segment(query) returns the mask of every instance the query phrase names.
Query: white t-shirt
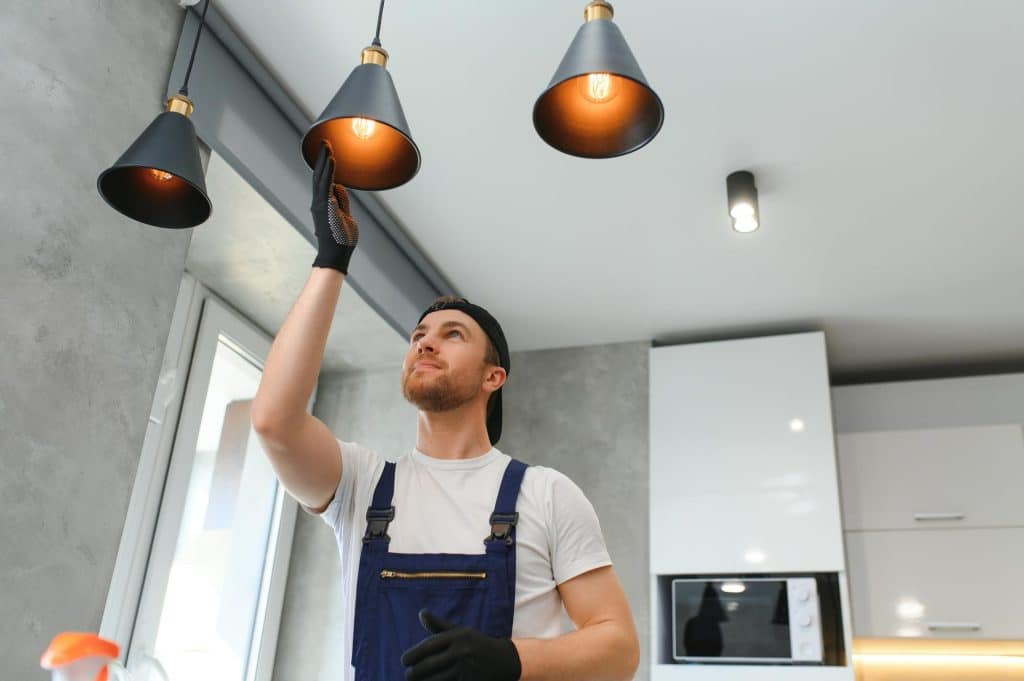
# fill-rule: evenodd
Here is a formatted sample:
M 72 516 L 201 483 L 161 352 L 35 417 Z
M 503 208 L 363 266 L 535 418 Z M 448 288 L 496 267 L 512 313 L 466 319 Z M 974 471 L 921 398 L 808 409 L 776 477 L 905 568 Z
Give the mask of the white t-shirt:
M 562 601 L 555 586 L 583 573 L 611 564 L 595 509 L 577 485 L 565 475 L 548 467 L 530 466 L 526 469 L 516 505 L 519 517 L 516 529 L 516 591 L 512 638 L 552 638 L 562 634 Z M 397 460 L 394 494 L 395 517 L 389 528 L 390 552 L 484 554 L 484 538 L 490 534 L 490 519 L 509 456 L 494 448 L 485 454 L 471 459 L 444 460 L 431 457 L 415 449 Z M 356 443 L 340 441 L 344 473 L 332 501 L 320 516 L 334 531 L 340 553 L 344 596 L 343 657 L 348 663 L 344 679 L 355 678 L 350 662 L 358 568 L 366 524 L 365 515 L 387 459 L 380 454 Z

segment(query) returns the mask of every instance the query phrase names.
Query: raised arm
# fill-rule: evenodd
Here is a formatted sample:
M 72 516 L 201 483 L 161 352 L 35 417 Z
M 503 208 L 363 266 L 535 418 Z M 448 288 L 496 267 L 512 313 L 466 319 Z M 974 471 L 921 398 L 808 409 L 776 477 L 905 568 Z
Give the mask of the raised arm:
M 337 440 L 323 422 L 307 413 L 306 409 L 319 373 L 329 332 L 350 258 L 358 240 L 358 228 L 350 213 L 346 189 L 333 183 L 334 164 L 329 147 L 323 146 L 314 171 L 312 210 L 319 249 L 310 277 L 273 342 L 252 407 L 252 423 L 280 480 L 289 493 L 305 506 L 316 512 L 322 511 L 332 499 L 343 472 L 342 457 Z
M 344 277 L 341 272 L 328 268 L 314 268 L 303 290 L 274 341 L 267 359 L 260 384 L 252 406 L 252 422 L 276 473 L 287 491 L 302 504 L 316 511 L 322 510 L 332 498 L 342 476 L 342 461 L 337 440 L 325 424 L 306 411 L 320 368 L 328 334 Z

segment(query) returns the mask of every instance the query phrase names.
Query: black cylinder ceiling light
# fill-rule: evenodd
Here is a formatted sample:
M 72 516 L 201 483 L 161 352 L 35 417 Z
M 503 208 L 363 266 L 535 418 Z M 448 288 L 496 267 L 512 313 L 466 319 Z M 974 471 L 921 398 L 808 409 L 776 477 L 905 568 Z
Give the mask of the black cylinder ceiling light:
M 384 2 L 381 0 L 375 36 L 371 44 L 362 51 L 361 64 L 355 67 L 323 112 L 307 131 L 301 143 L 302 154 L 308 166 L 313 169 L 323 139 L 331 146 L 335 161 L 335 181 L 349 188 L 360 190 L 381 190 L 396 187 L 409 181 L 418 171 L 420 164 L 419 150 L 412 138 L 393 80 L 386 69 L 388 54 L 382 47 L 379 39 Z
M 567 154 L 589 158 L 607 158 L 627 154 L 641 148 L 654 138 L 662 126 L 664 111 L 661 100 L 648 84 L 622 33 L 612 20 L 614 8 L 603 0 L 594 0 L 584 10 L 584 21 L 546 89 L 535 103 L 533 114 L 534 125 L 541 138 L 551 146 Z
M 97 185 L 99 193 L 115 210 L 137 221 L 157 227 L 178 229 L 194 227 L 204 222 L 211 214 L 212 206 L 207 194 L 195 128 L 189 117 L 193 110 L 193 102 L 188 96 L 188 83 L 209 4 L 208 0 L 203 8 L 183 85 L 178 93 L 167 99 L 166 107 L 114 164 L 99 175 Z
M 729 212 L 734 230 L 741 233 L 748 233 L 757 230 L 759 226 L 759 216 L 758 197 L 753 174 L 748 171 L 737 171 L 727 175 L 727 196 Z

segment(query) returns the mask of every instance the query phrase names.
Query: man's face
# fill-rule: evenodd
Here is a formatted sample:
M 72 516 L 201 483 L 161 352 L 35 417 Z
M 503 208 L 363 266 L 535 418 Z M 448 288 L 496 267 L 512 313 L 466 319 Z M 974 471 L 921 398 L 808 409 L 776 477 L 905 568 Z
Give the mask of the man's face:
M 432 412 L 448 411 L 470 403 L 481 394 L 485 375 L 489 367 L 484 362 L 488 340 L 482 328 L 469 316 L 459 310 L 441 310 L 428 314 L 410 336 L 410 345 L 403 363 L 401 380 L 404 397 L 423 411 Z

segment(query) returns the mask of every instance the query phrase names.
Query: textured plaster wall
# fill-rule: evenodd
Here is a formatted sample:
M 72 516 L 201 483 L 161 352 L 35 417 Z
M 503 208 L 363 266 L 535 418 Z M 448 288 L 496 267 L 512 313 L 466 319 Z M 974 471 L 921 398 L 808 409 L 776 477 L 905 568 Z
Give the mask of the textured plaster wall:
M 0 29 L 0 155 L 4 190 L 0 195 L 0 496 L 3 512 L 0 547 L 0 679 L 48 679 L 37 663 L 52 635 L 65 630 L 98 631 L 191 233 L 160 230 L 135 223 L 111 210 L 96 192 L 96 175 L 119 156 L 160 110 L 183 13 L 168 0 L 15 0 L 4 3 Z

